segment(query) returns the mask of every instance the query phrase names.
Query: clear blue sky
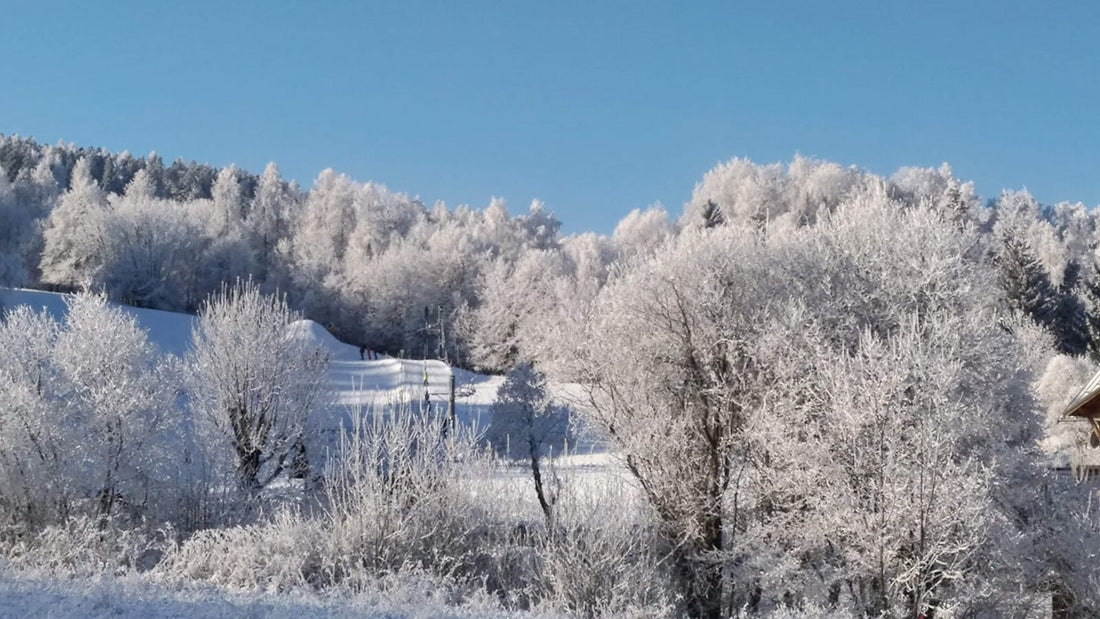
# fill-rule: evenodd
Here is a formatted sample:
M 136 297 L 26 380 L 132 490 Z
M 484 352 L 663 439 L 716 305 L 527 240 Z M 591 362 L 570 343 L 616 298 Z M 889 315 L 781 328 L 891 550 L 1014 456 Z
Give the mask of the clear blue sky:
M 1044 204 L 1065 200 L 1100 203 L 1100 3 L 1092 2 L 445 2 L 144 2 L 62 3 L 43 1 L 0 2 L 0 132 L 118 150 L 260 170 L 271 159 L 306 188 L 325 166 L 433 201 L 484 206 L 491 196 L 503 196 L 518 214 L 537 196 L 559 215 L 568 231 L 608 232 L 627 211 L 659 201 L 676 216 L 702 174 L 718 162 L 739 155 L 758 162 L 789 161 L 796 152 L 888 174 L 900 166 L 952 164 L 958 177 L 974 180 L 984 197 L 1025 185 Z

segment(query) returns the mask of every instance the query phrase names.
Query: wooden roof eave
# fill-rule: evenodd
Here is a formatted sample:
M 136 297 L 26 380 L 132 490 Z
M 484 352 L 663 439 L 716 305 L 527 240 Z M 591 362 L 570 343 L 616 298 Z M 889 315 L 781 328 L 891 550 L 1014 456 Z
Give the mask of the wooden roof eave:
M 1100 373 L 1098 371 L 1073 399 L 1062 413 L 1061 418 L 1073 417 L 1094 420 L 1100 419 Z
M 1095 419 L 1100 418 L 1100 392 L 1096 392 L 1079 402 L 1071 403 L 1070 407 L 1063 413 L 1062 417 L 1074 417 L 1088 419 Z

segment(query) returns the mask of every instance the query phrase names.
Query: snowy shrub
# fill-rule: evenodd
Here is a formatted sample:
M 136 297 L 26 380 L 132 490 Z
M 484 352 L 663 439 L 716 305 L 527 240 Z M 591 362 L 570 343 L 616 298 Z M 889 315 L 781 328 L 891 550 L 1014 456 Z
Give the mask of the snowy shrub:
M 326 552 L 342 572 L 350 576 L 364 573 L 368 575 L 411 569 L 422 569 L 445 575 L 474 575 L 485 558 L 486 517 L 478 499 L 466 489 L 467 481 L 491 474 L 489 457 L 478 449 L 476 438 L 467 427 L 452 428 L 445 415 L 415 410 L 411 403 L 392 404 L 374 412 L 355 411 L 351 429 L 342 434 L 336 455 L 325 474 L 325 492 L 327 500 L 326 525 L 330 531 Z
M 322 559 L 325 534 L 319 521 L 304 518 L 292 512 L 281 511 L 270 522 L 225 528 L 212 528 L 199 531 L 168 553 L 158 568 L 158 573 L 174 579 L 203 581 L 238 590 L 282 591 L 333 584 L 332 564 Z
M 320 513 L 281 511 L 272 520 L 243 526 L 199 531 L 167 556 L 158 571 L 172 578 L 207 581 L 237 589 L 278 591 L 301 588 L 376 591 L 386 580 L 398 587 L 404 581 L 431 581 L 444 586 L 449 604 L 457 604 L 484 591 L 491 576 L 500 572 L 497 535 L 490 528 L 479 498 L 470 493 L 466 482 L 490 475 L 491 462 L 466 428 L 452 429 L 445 416 L 417 411 L 408 402 L 388 406 L 372 413 L 356 411 L 351 428 L 344 433 L 326 471 L 324 484 L 325 506 Z
M 133 572 L 146 572 L 152 569 L 175 544 L 175 531 L 170 525 L 154 530 L 133 526 L 133 523 L 88 516 L 74 516 L 63 524 L 47 526 L 37 533 L 26 537 L 4 549 L 11 566 L 24 570 L 37 571 L 64 576 L 90 577 L 115 576 Z
M 628 616 L 647 617 L 672 616 L 678 611 L 664 561 L 670 550 L 659 535 L 645 505 L 638 502 L 636 495 L 625 490 L 620 479 L 613 478 L 597 481 L 566 475 L 564 488 L 555 509 L 554 521 L 534 538 L 537 572 L 534 576 L 540 606 L 587 616 Z
M 753 619 L 757 618 L 778 619 L 836 619 L 855 618 L 861 615 L 840 609 L 832 608 L 825 608 L 812 603 L 807 603 L 800 606 L 790 606 L 784 605 L 766 612 L 755 613 L 742 608 L 734 616 L 738 619 Z
M 165 517 L 172 510 L 175 470 L 172 465 L 180 455 L 175 444 L 178 419 L 172 416 L 177 389 L 176 370 L 156 352 L 132 317 L 97 296 L 79 295 L 69 300 L 68 314 L 62 323 L 22 306 L 6 314 L 0 326 L 0 346 L 7 353 L 0 361 L 0 501 L 0 506 L 12 520 L 33 528 L 47 524 L 64 522 L 70 515 L 87 514 Z

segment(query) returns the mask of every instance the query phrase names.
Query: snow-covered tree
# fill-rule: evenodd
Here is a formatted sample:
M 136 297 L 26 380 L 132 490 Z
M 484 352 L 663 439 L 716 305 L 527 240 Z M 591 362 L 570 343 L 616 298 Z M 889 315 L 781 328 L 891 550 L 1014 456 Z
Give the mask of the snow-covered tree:
M 938 168 L 902 167 L 889 178 L 902 199 L 911 204 L 924 202 L 943 214 L 947 218 L 961 225 L 978 220 L 980 204 L 972 182 L 962 182 L 955 178 L 950 165 L 944 163 Z
M 1087 337 L 1086 352 L 1093 361 L 1100 362 L 1100 262 L 1095 258 L 1091 258 L 1080 277 L 1078 293 L 1084 318 L 1084 330 Z
M 212 189 L 213 210 L 214 218 L 209 224 L 208 233 L 214 238 L 225 235 L 233 231 L 239 233 L 240 227 L 244 219 L 244 200 L 242 187 L 237 177 L 238 171 L 234 164 L 219 171 Z
M 584 301 L 591 300 L 607 282 L 615 256 L 615 249 L 610 238 L 592 233 L 583 233 L 563 239 L 562 250 L 572 265 L 574 290 L 577 300 Z
M 0 448 L 0 485 L 3 489 L 1 506 L 9 517 L 17 517 L 32 527 L 54 521 L 70 511 L 72 502 L 78 498 L 76 489 L 65 473 L 66 454 L 65 428 L 56 423 L 49 401 L 53 376 L 51 358 L 59 327 L 47 314 L 34 312 L 26 305 L 6 311 L 0 324 L 0 344 L 5 352 L 0 358 L 0 423 L 2 428 Z
M 106 238 L 107 199 L 104 193 L 90 176 L 87 161 L 82 159 L 75 166 L 69 190 L 62 196 L 58 205 L 49 215 L 44 234 L 45 243 L 40 267 L 43 282 L 73 288 L 90 284 L 98 270 L 104 257 Z
M 161 362 L 160 356 L 132 315 L 108 304 L 104 296 L 83 294 L 72 298 L 54 347 L 53 362 L 62 380 L 58 386 L 57 400 L 64 402 L 63 425 L 78 431 L 67 453 L 90 477 L 87 490 L 95 489 L 102 513 L 111 513 L 119 500 L 131 508 L 140 507 L 144 500 L 141 493 L 152 484 L 163 482 L 166 476 L 165 432 L 175 420 L 170 416 L 177 394 L 175 373 Z M 93 436 L 97 439 L 90 441 L 80 439 Z
M 169 431 L 175 422 L 171 414 L 176 397 L 176 372 L 166 365 L 133 318 L 99 296 L 80 295 L 69 300 L 67 316 L 60 325 L 46 314 L 19 307 L 8 313 L 0 324 L 0 344 L 6 352 L 0 363 L 0 421 L 4 438 L 0 450 L 0 475 L 4 507 L 32 526 L 65 520 L 70 515 L 85 514 L 142 516 L 167 505 L 173 476 L 168 466 L 175 458 Z
M 53 208 L 61 189 L 55 167 L 57 160 L 57 151 L 52 147 L 47 147 L 44 151 L 36 166 L 32 169 L 25 167 L 17 179 L 17 197 L 26 211 L 35 219 L 46 215 Z
M 463 339 L 467 361 L 477 368 L 502 372 L 513 366 L 522 358 L 533 358 L 540 355 L 545 348 L 561 344 L 553 341 L 558 321 L 553 313 L 559 304 L 569 302 L 558 297 L 558 288 L 566 278 L 568 266 L 562 252 L 546 250 L 525 251 L 515 263 L 501 259 L 486 267 L 479 278 L 476 296 L 476 307 L 464 307 L 463 315 L 457 332 Z
M 13 186 L 8 179 L 6 172 L 0 167 L 0 285 L 13 286 L 20 286 L 26 283 L 29 278 L 29 270 L 24 258 L 24 247 L 34 228 L 34 222 L 18 203 Z
M 385 186 L 375 183 L 367 183 L 357 188 L 352 208 L 355 220 L 354 229 L 348 231 L 348 269 L 366 265 L 373 257 L 386 251 L 390 245 L 409 235 L 414 226 L 424 218 L 423 206 L 403 194 L 390 192 Z
M 1018 515 L 1029 508 L 1019 489 L 1036 480 L 1038 426 L 1019 340 L 998 325 L 993 273 L 967 233 L 931 205 L 908 207 L 892 199 L 884 182 L 864 186 L 811 226 L 777 229 L 731 226 L 682 233 L 678 240 L 607 285 L 598 298 L 581 351 L 582 382 L 590 389 L 591 421 L 608 434 L 655 511 L 673 548 L 674 571 L 691 616 L 721 616 L 745 605 L 760 608 L 801 599 L 820 604 L 839 604 L 843 588 L 853 612 L 914 614 L 935 607 L 976 608 L 1015 600 L 1012 578 L 1023 578 L 1025 549 L 1020 536 L 1033 540 L 1037 523 Z M 982 572 L 978 556 L 1004 565 L 999 576 Z
M 267 164 L 259 180 L 254 198 L 248 211 L 246 224 L 253 252 L 256 258 L 256 281 L 266 281 L 276 259 L 276 248 L 279 241 L 289 237 L 289 219 L 294 198 L 283 182 L 276 164 L 272 162 Z
M 253 282 L 239 282 L 211 297 L 203 306 L 192 334 L 192 347 L 188 354 L 189 380 L 192 405 L 204 425 L 216 457 L 228 458 L 242 491 L 252 493 L 266 486 L 288 468 L 297 448 L 301 450 L 308 415 L 327 403 L 326 354 L 295 333 L 292 327 L 299 316 L 287 308 L 284 298 L 262 294 Z
M 1002 290 L 1007 307 L 1020 312 L 1029 317 L 1042 326 L 1052 326 L 1057 307 L 1054 289 L 1046 272 L 1025 243 L 1016 237 L 1007 236 L 1001 239 L 999 254 L 996 259 L 998 268 L 997 279 Z
M 196 221 L 195 211 L 184 204 L 152 197 L 150 178 L 140 170 L 121 199 L 115 199 L 106 217 L 104 237 L 93 260 L 101 266 L 91 281 L 93 288 L 105 290 L 111 298 L 140 306 L 176 310 L 190 309 L 196 306 L 204 264 L 201 257 L 206 245 L 201 221 Z
M 696 186 L 689 204 L 685 210 L 685 221 L 701 226 L 707 218 L 701 215 L 711 205 L 716 208 L 724 223 L 759 224 L 790 210 L 784 198 L 787 179 L 783 165 L 778 163 L 764 166 L 757 165 L 747 159 L 735 158 L 708 171 Z
M 548 480 L 544 465 L 555 449 L 561 453 L 569 437 L 570 425 L 568 409 L 552 401 L 547 391 L 546 378 L 529 363 L 520 363 L 507 374 L 490 411 L 491 415 L 485 438 L 497 452 L 511 458 L 523 459 L 529 462 L 537 498 L 548 523 L 552 521 L 554 504 L 557 498 L 557 485 L 552 478 Z
M 530 249 L 554 249 L 558 247 L 561 223 L 553 213 L 547 209 L 542 201 L 533 199 L 527 214 L 516 217 L 516 223 L 523 232 L 526 239 L 526 246 Z
M 637 255 L 650 255 L 672 234 L 672 227 L 666 212 L 658 206 L 654 206 L 643 212 L 635 208 L 615 226 L 612 238 L 619 255 L 627 258 Z
M 150 165 L 145 168 L 137 171 L 124 190 L 124 196 L 134 202 L 146 202 L 155 199 L 157 195 L 157 183 L 154 170 L 155 166 Z
M 320 172 L 307 199 L 302 216 L 294 232 L 294 245 L 297 264 L 303 284 L 313 286 L 323 283 L 326 276 L 339 271 L 347 245 L 347 238 L 355 227 L 355 216 L 353 207 L 357 186 L 351 179 L 330 169 Z
M 232 165 L 219 171 L 212 188 L 212 199 L 208 201 L 195 201 L 190 208 L 200 217 L 205 217 L 203 248 L 197 271 L 198 287 L 202 296 L 217 290 L 223 283 L 253 276 L 255 257 L 245 225 L 245 208 L 244 191 L 239 178 L 240 172 Z
M 1088 332 L 1086 308 L 1081 299 L 1081 291 L 1084 285 L 1081 265 L 1075 260 L 1070 260 L 1066 265 L 1060 284 L 1054 292 L 1053 302 L 1054 306 L 1052 328 L 1059 350 L 1072 355 L 1079 355 L 1086 352 L 1090 338 Z

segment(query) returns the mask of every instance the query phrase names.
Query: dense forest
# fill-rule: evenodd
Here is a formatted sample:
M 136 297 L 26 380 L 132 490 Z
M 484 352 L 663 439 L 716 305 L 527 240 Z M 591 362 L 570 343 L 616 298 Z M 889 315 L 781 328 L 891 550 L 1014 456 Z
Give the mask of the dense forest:
M 1051 333 L 1060 352 L 1100 356 L 1100 272 L 1094 252 L 1100 234 L 1095 213 L 1080 203 L 1041 205 L 1025 191 L 1007 191 L 983 205 L 971 184 L 955 179 L 947 165 L 937 169 L 903 168 L 888 179 L 828 162 L 798 157 L 788 165 L 759 165 L 737 158 L 706 173 L 678 221 L 659 208 L 629 213 L 609 237 L 593 234 L 560 236 L 560 221 L 538 200 L 523 215 L 511 216 L 503 200 L 494 198 L 484 209 L 427 205 L 374 183 L 362 184 L 329 169 L 322 172 L 308 191 L 282 179 L 274 163 L 258 175 L 232 167 L 222 169 L 178 159 L 167 167 L 156 153 L 141 157 L 67 145 L 45 146 L 27 138 L 0 135 L 0 251 L 0 284 L 63 290 L 90 289 L 136 306 L 192 312 L 222 283 L 249 277 L 264 289 L 288 293 L 291 306 L 332 329 L 347 341 L 360 341 L 387 352 L 446 358 L 472 368 L 505 371 L 522 355 L 531 356 L 547 343 L 529 328 L 566 299 L 592 298 L 608 280 L 609 274 L 678 235 L 700 228 L 747 225 L 759 230 L 808 226 L 853 195 L 875 190 L 902 209 L 925 205 L 975 233 L 976 250 L 994 267 L 1004 306 L 1024 314 Z
M 22 472 L 39 441 L 33 431 L 0 449 L 0 483 L 9 520 L 39 529 L 64 523 L 80 512 L 101 517 L 141 504 L 141 518 L 173 522 L 186 539 L 162 569 L 212 573 L 234 545 L 296 557 L 300 578 L 316 589 L 395 572 L 448 579 L 460 599 L 487 590 L 505 609 L 707 617 L 776 613 L 872 616 L 1013 616 L 1045 594 L 1059 613 L 1100 613 L 1100 532 L 1087 485 L 1051 471 L 1054 451 L 1081 449 L 1089 430 L 1057 421 L 1058 412 L 1100 360 L 1100 215 L 1079 203 L 1039 204 L 1027 191 L 1007 191 L 985 202 L 949 168 L 903 168 L 889 177 L 806 157 L 767 166 L 736 158 L 705 172 L 679 217 L 657 208 L 632 211 L 610 234 L 562 235 L 560 221 L 539 201 L 514 217 L 499 198 L 480 209 L 434 205 L 325 169 L 307 191 L 283 179 L 274 163 L 260 173 L 119 153 L 0 137 L 0 285 L 98 293 L 138 307 L 200 312 L 196 351 L 174 371 L 139 355 L 132 359 L 135 420 L 173 399 L 165 372 L 191 378 L 191 408 L 210 417 L 251 407 L 214 391 L 230 332 L 272 316 L 283 326 L 299 311 L 346 341 L 407 357 L 443 359 L 461 367 L 509 375 L 500 405 L 524 405 L 536 485 L 541 452 L 531 431 L 554 414 L 542 380 L 582 385 L 585 426 L 605 440 L 638 490 L 638 500 L 615 527 L 607 522 L 626 499 L 608 493 L 604 512 L 584 514 L 554 482 L 538 486 L 542 523 L 484 529 L 484 506 L 452 489 L 484 466 L 474 438 L 460 446 L 431 420 L 365 433 L 324 487 L 325 517 L 271 520 L 255 507 L 269 481 L 291 471 L 302 442 L 290 425 L 267 444 L 226 421 L 205 436 L 235 435 L 234 473 L 243 499 L 211 504 L 208 478 L 158 490 L 138 463 L 142 483 L 113 483 L 124 449 L 119 416 L 112 460 L 85 459 L 106 472 L 108 482 L 72 486 L 64 507 L 42 497 Z M 10 313 L 0 331 L 8 359 L 0 370 L 23 400 L 56 404 L 85 380 L 74 346 L 97 328 L 102 297 L 81 296 L 73 324 L 49 325 L 25 313 Z M 295 419 L 307 415 L 320 370 L 308 351 L 281 352 L 300 359 Z M 398 430 L 413 445 L 435 445 L 426 460 L 399 448 Z M 135 430 L 149 446 L 173 432 L 159 426 Z M 58 364 L 53 384 L 27 371 L 32 358 L 42 367 Z M 365 511 L 399 528 L 393 532 L 362 524 Z M 16 424 L 22 414 L 9 404 L 3 424 Z M 127 349 L 144 350 L 132 332 Z

